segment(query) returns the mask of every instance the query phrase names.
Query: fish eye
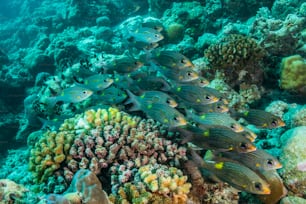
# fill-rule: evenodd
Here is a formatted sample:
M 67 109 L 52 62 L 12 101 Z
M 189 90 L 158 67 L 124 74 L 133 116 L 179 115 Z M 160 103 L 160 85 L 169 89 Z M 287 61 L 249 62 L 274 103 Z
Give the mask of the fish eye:
M 172 103 L 171 102 L 170 99 L 167 99 L 166 102 L 168 104 Z
M 187 75 L 190 76 L 193 74 L 191 72 L 187 72 Z
M 174 121 L 179 121 L 179 118 L 178 117 L 174 117 Z
M 258 182 L 255 182 L 254 186 L 256 190 L 262 190 L 262 184 Z
M 235 129 L 236 127 L 236 125 L 235 124 L 231 124 L 230 127 L 230 128 Z
M 275 127 L 277 126 L 277 121 L 275 120 L 274 119 L 271 123 L 272 126 Z
M 87 91 L 84 91 L 81 93 L 86 94 L 87 94 Z
M 157 34 L 153 35 L 157 38 L 160 36 Z
M 205 98 L 208 100 L 212 99 L 211 98 L 208 94 Z
M 247 149 L 248 146 L 249 145 L 244 142 L 241 142 L 240 145 L 241 148 L 245 150 Z
M 272 166 L 274 163 L 272 159 L 269 159 L 266 161 L 269 166 Z
M 186 63 L 186 60 L 185 59 L 181 59 L 180 62 L 182 63 Z
M 136 61 L 133 63 L 136 65 L 138 65 L 138 62 Z

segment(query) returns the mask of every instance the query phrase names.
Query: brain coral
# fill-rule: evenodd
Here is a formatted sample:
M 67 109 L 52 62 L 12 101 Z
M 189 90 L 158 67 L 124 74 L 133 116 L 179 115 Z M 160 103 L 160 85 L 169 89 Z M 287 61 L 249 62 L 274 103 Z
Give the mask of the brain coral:
M 46 132 L 40 140 L 35 145 L 31 151 L 30 162 L 30 168 L 37 182 L 47 182 L 52 177 L 62 177 L 66 181 L 67 185 L 71 182 L 73 175 L 80 169 L 89 169 L 97 175 L 109 175 L 111 172 L 110 181 L 115 192 L 121 184 L 128 182 L 131 179 L 138 168 L 144 165 L 158 163 L 166 163 L 171 166 L 179 165 L 179 159 L 186 159 L 186 149 L 177 145 L 167 138 L 171 136 L 162 125 L 150 119 L 143 119 L 139 117 L 130 115 L 113 108 L 105 109 L 89 110 L 72 118 L 66 120 L 60 127 L 58 132 Z

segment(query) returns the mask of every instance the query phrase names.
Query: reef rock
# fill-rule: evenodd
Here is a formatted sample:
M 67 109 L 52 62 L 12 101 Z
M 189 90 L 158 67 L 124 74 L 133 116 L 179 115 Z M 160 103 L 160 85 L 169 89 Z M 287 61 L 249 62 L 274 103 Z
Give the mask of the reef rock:
M 282 149 L 282 153 L 280 156 L 280 162 L 284 165 L 280 172 L 285 184 L 290 192 L 292 192 L 296 195 L 303 197 L 306 195 L 306 160 L 305 143 L 302 141 L 306 141 L 306 126 L 300 126 L 289 130 L 284 133 L 281 137 Z

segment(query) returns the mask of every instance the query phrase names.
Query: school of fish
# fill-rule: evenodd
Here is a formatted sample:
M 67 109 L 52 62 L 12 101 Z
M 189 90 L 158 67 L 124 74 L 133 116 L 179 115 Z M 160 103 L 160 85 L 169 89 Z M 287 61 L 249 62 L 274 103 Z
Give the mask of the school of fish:
M 129 48 L 129 52 L 108 61 L 101 63 L 100 72 L 87 73 L 83 79 L 76 82 L 73 86 L 63 90 L 58 95 L 46 99 L 46 104 L 52 107 L 58 102 L 69 103 L 76 103 L 89 99 L 108 105 L 122 105 L 128 111 L 143 114 L 169 127 L 169 131 L 178 132 L 182 143 L 192 143 L 193 147 L 189 149 L 191 159 L 202 169 L 208 172 L 218 181 L 226 182 L 239 190 L 262 195 L 271 194 L 270 183 L 267 172 L 283 167 L 277 159 L 265 151 L 257 148 L 253 143 L 257 135 L 236 121 L 240 117 L 259 128 L 277 128 L 286 125 L 280 118 L 268 112 L 261 110 L 250 109 L 242 113 L 231 111 L 223 95 L 214 89 L 207 87 L 209 82 L 194 69 L 194 65 L 187 57 L 176 51 L 158 48 L 160 41 L 164 39 L 161 26 L 147 23 L 143 27 L 130 31 L 123 37 Z M 212 156 L 204 158 L 200 157 L 205 153 L 211 152 Z M 82 69 L 79 73 L 86 73 Z

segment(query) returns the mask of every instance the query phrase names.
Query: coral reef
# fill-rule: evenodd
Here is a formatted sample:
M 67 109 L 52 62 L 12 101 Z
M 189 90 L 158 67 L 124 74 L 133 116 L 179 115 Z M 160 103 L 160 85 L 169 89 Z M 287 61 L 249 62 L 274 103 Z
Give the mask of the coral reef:
M 186 203 L 188 198 L 187 195 L 189 192 L 191 184 L 187 182 L 187 176 L 184 176 L 182 171 L 174 167 L 168 167 L 164 165 L 156 164 L 149 164 L 143 166 L 139 168 L 136 174 L 133 182 L 125 184 L 123 187 L 120 187 L 118 193 L 115 193 L 110 196 L 111 201 L 115 203 L 168 203 L 181 204 Z
M 25 195 L 25 194 L 28 190 L 21 185 L 19 185 L 12 181 L 8 179 L 1 179 L 0 182 L 0 203 L 17 203 L 21 201 Z
M 202 174 L 195 163 L 194 162 L 189 160 L 183 164 L 185 170 L 187 175 L 189 175 L 192 186 L 190 193 L 188 195 L 188 203 L 208 203 L 212 204 L 223 203 L 230 203 L 237 204 L 238 202 L 239 197 L 238 192 L 227 184 L 225 183 L 211 183 L 208 181 L 204 180 Z
M 290 55 L 296 54 L 296 50 L 304 46 L 305 42 L 302 37 L 302 31 L 305 27 L 306 21 L 306 17 L 301 17 L 295 14 L 291 14 L 287 16 L 285 20 L 283 21 L 279 19 L 275 19 L 271 18 L 270 12 L 266 12 L 268 13 L 262 14 L 257 16 L 250 29 L 251 36 L 259 40 L 259 44 L 268 52 L 270 56 L 280 56 L 284 57 Z
M 294 55 L 284 58 L 283 59 L 281 65 L 280 87 L 283 89 L 291 91 L 306 93 L 306 61 L 299 55 Z
M 279 171 L 289 192 L 301 197 L 305 197 L 306 193 L 306 157 L 304 145 L 301 141 L 305 141 L 306 133 L 306 126 L 300 126 L 289 130 L 284 133 L 281 137 L 281 141 L 283 146 L 282 150 L 282 154 L 280 156 L 280 160 L 283 164 L 283 168 Z
M 50 194 L 40 201 L 39 204 L 52 203 L 62 204 L 67 203 L 80 204 L 84 203 L 97 204 L 106 204 L 110 203 L 107 195 L 103 189 L 101 183 L 95 174 L 89 170 L 83 169 L 78 170 L 74 176 L 70 186 L 62 195 L 56 194 Z
M 293 114 L 292 112 L 292 118 L 291 123 L 290 123 L 292 127 L 305 126 L 306 126 L 306 107 L 305 105 L 303 106 L 302 107 L 297 109 Z
M 141 119 L 140 117 L 132 116 L 113 108 L 105 109 L 89 110 L 82 114 L 77 115 L 73 118 L 67 119 L 61 126 L 58 132 L 46 132 L 43 137 L 39 140 L 31 151 L 30 164 L 30 170 L 33 171 L 36 181 L 45 182 L 52 181 L 51 175 L 58 175 L 55 177 L 63 177 L 66 183 L 70 183 L 75 172 L 79 169 L 89 169 L 97 175 L 108 170 L 112 172 L 111 182 L 113 190 L 115 192 L 119 185 L 129 181 L 133 176 L 137 168 L 147 164 L 162 163 L 166 163 L 171 166 L 179 165 L 179 159 L 186 159 L 186 149 L 177 145 L 166 138 L 170 136 L 164 127 L 150 119 Z
M 36 182 L 43 182 L 47 180 L 49 176 L 51 176 L 56 170 L 60 168 L 61 163 L 65 160 L 73 141 L 74 137 L 74 131 L 71 126 L 69 131 L 68 127 L 65 131 L 62 131 L 58 133 L 49 131 L 45 133 L 35 145 L 31 152 L 29 167 L 30 170 L 34 172 L 34 177 Z
M 0 201 L 36 203 L 43 197 L 42 203 L 104 203 L 96 194 L 105 195 L 100 184 L 116 203 L 257 203 L 256 197 L 246 193 L 238 193 L 226 183 L 210 183 L 186 155 L 186 145 L 179 142 L 181 138 L 159 123 L 145 118 L 142 112 L 124 113 L 130 106 L 123 103 L 127 97 L 126 90 L 141 93 L 140 81 L 155 74 L 156 70 L 150 57 L 151 49 L 177 51 L 185 55 L 196 65 L 195 71 L 212 81 L 208 86 L 220 92 L 220 97 L 229 104 L 230 114 L 250 108 L 260 108 L 279 116 L 286 122 L 286 127 L 269 130 L 258 129 L 251 125 L 247 127 L 258 135 L 255 141 L 257 147 L 262 148 L 282 160 L 284 168 L 281 172 L 290 195 L 305 197 L 305 156 L 301 146 L 304 139 L 306 115 L 305 104 L 306 10 L 306 1 L 292 0 L 207 0 L 203 1 L 185 0 L 170 1 L 160 0 L 94 0 L 84 1 L 76 0 L 54 1 L 15 0 L 2 2 L 0 10 L 0 128 L 0 179 L 5 178 L 23 185 L 22 192 L 10 193 L 18 188 L 8 180 L 0 180 Z M 60 101 L 51 109 L 47 103 L 48 99 L 59 96 L 66 88 L 82 85 L 88 76 L 103 74 L 118 58 L 123 59 L 121 67 L 126 68 L 138 58 L 143 66 L 135 72 L 127 74 L 114 73 L 109 77 L 115 81 L 105 92 L 96 91 L 90 98 L 79 103 Z M 273 174 L 267 176 L 279 181 L 275 193 L 263 197 L 262 202 L 275 202 L 285 194 L 280 187 L 281 179 Z M 302 198 L 288 196 L 281 203 L 303 203 Z M 134 33 L 138 41 L 147 46 L 128 43 L 126 37 Z M 157 44 L 151 42 L 156 33 L 165 38 Z M 178 111 L 184 112 L 184 104 L 178 99 Z M 23 199 L 26 189 L 34 195 L 28 195 Z M 21 146 L 29 148 L 7 151 Z M 10 192 L 3 197 L 3 189 Z M 146 33 L 136 33 L 143 28 Z
M 251 84 L 255 84 L 260 85 L 263 79 L 261 65 L 265 53 L 264 49 L 259 46 L 254 39 L 249 37 L 240 35 L 233 34 L 223 38 L 217 43 L 209 46 L 209 48 L 205 50 L 204 55 L 207 59 L 212 72 L 215 73 L 216 70 L 222 71 L 225 75 L 225 79 L 227 83 L 233 87 L 239 84 L 244 83 L 251 85 Z

